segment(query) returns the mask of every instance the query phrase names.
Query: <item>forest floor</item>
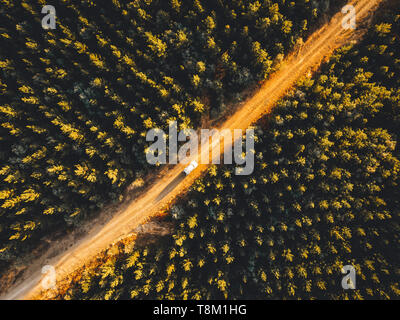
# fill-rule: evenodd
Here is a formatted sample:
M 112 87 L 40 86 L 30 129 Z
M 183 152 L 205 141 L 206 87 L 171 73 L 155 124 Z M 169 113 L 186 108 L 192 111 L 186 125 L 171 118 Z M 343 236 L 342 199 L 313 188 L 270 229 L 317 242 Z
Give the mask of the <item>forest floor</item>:
M 58 286 L 67 283 L 74 272 L 83 266 L 88 264 L 101 252 L 120 240 L 136 233 L 139 227 L 167 208 L 178 196 L 182 196 L 189 188 L 197 178 L 206 172 L 208 165 L 201 165 L 186 178 L 181 174 L 186 165 L 179 164 L 175 166 L 163 169 L 154 182 L 135 199 L 127 197 L 121 204 L 107 207 L 98 218 L 88 221 L 84 230 L 80 230 L 79 234 L 73 233 L 56 242 L 51 243 L 48 250 L 31 261 L 18 280 L 2 295 L 0 299 L 44 299 L 55 295 L 43 291 L 41 283 L 43 276 L 41 272 L 43 266 L 50 265 L 55 267 Z M 333 51 L 341 46 L 360 39 L 365 32 L 374 12 L 384 0 L 355 0 L 351 2 L 355 7 L 357 15 L 357 30 L 345 29 L 341 26 L 344 15 L 340 12 L 335 15 L 321 28 L 312 34 L 303 46 L 298 50 L 284 59 L 278 71 L 271 76 L 252 96 L 237 107 L 235 112 L 215 129 L 240 129 L 245 130 L 264 115 L 269 113 L 278 100 L 294 87 L 299 80 L 305 77 L 310 77 L 318 68 L 325 59 L 329 58 Z M 211 147 L 219 154 L 221 150 L 216 144 Z

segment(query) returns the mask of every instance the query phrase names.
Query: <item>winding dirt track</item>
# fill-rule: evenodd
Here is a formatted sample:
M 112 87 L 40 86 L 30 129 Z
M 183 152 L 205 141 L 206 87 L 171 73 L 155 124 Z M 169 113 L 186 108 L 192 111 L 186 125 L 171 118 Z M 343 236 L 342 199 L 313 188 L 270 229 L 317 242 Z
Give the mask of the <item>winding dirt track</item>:
M 171 169 L 165 172 L 161 178 L 142 195 L 104 225 L 94 225 L 91 231 L 79 241 L 63 252 L 52 258 L 44 255 L 36 259 L 25 273 L 22 281 L 11 288 L 1 299 L 33 299 L 42 298 L 41 273 L 41 265 L 53 265 L 57 273 L 57 281 L 61 281 L 80 267 L 86 264 L 100 252 L 116 241 L 126 236 L 173 200 L 176 196 L 185 192 L 195 180 L 207 169 L 207 165 L 201 165 L 190 175 L 183 180 L 181 174 L 185 165 L 177 165 Z M 253 96 L 240 106 L 236 112 L 217 129 L 239 129 L 246 130 L 249 126 L 271 110 L 274 105 L 281 98 L 295 85 L 297 81 L 310 71 L 317 69 L 325 58 L 330 56 L 334 50 L 350 41 L 359 39 L 366 28 L 359 28 L 355 31 L 343 29 L 342 24 L 343 15 L 340 11 L 329 22 L 310 37 L 298 53 L 291 55 L 284 60 L 279 71 L 272 75 Z M 358 25 L 368 20 L 377 8 L 384 0 L 355 0 L 351 2 L 356 8 Z M 221 152 L 217 146 L 212 146 L 216 151 Z M 162 193 L 166 194 L 160 199 Z

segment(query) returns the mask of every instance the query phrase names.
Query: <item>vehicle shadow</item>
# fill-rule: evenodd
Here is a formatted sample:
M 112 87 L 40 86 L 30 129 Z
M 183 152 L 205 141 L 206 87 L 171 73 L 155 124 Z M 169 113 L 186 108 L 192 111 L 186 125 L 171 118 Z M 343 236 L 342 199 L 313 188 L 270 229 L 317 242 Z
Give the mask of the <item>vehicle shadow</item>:
M 160 193 L 156 198 L 155 201 L 156 204 L 164 198 L 178 186 L 181 181 L 183 181 L 186 176 L 184 172 L 182 172 L 176 177 L 175 177 L 173 181 L 168 184 Z

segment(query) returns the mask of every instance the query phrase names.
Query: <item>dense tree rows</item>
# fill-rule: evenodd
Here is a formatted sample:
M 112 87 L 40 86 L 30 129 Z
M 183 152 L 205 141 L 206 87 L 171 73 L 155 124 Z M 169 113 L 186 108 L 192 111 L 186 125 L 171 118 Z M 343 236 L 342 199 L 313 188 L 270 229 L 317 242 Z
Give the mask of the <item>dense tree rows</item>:
M 134 180 L 139 184 L 149 168 L 145 160 L 146 130 L 155 127 L 167 128 L 169 121 L 177 120 L 181 129 L 187 127 L 196 127 L 202 119 L 216 116 L 225 109 L 226 101 L 238 101 L 240 91 L 266 78 L 271 71 L 278 66 L 283 54 L 300 42 L 308 29 L 324 11 L 329 10 L 329 1 L 317 3 L 306 0 L 293 2 L 281 0 L 249 1 L 164 0 L 108 1 L 52 1 L 57 14 L 56 30 L 43 30 L 41 25 L 43 0 L 19 1 L 7 0 L 1 2 L 0 53 L 0 260 L 10 260 L 22 248 L 29 249 L 29 244 L 55 227 L 78 224 L 88 213 L 101 207 L 108 201 L 118 199 L 123 189 Z
M 400 157 L 398 143 L 400 131 L 399 113 L 400 109 L 400 10 L 397 15 L 391 14 L 381 19 L 361 43 L 340 49 L 314 78 L 305 78 L 289 96 L 282 100 L 269 118 L 257 124 L 256 169 L 253 175 L 247 177 L 233 176 L 233 168 L 225 166 L 211 167 L 206 177 L 196 182 L 187 196 L 169 210 L 176 223 L 176 228 L 172 235 L 161 239 L 156 245 L 138 246 L 126 246 L 119 255 L 104 256 L 104 263 L 97 268 L 85 270 L 79 280 L 73 283 L 63 298 L 95 299 L 138 298 L 185 299 L 264 298 L 387 299 L 400 297 L 400 219 Z M 357 269 L 357 290 L 344 291 L 341 287 L 341 267 L 350 264 Z

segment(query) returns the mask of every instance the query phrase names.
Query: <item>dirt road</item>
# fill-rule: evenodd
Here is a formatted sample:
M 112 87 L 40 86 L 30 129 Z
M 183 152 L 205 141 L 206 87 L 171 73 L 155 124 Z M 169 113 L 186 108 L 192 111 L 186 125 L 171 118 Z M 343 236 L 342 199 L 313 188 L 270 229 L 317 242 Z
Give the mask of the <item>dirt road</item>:
M 144 222 L 164 207 L 178 195 L 186 191 L 191 184 L 207 169 L 207 165 L 200 165 L 192 174 L 184 179 L 181 175 L 185 165 L 177 165 L 168 171 L 140 197 L 131 203 L 121 212 L 104 225 L 94 225 L 91 231 L 79 241 L 63 252 L 52 258 L 44 255 L 33 261 L 31 267 L 26 271 L 22 282 L 12 287 L 1 299 L 25 299 L 40 298 L 42 288 L 41 283 L 41 267 L 45 265 L 51 265 L 56 268 L 58 282 L 75 270 L 91 260 L 101 251 L 105 249 L 111 244 L 129 234 L 138 226 Z M 359 38 L 363 32 L 362 27 L 355 30 L 344 30 L 342 26 L 343 13 L 339 12 L 323 27 L 312 35 L 303 46 L 299 52 L 288 57 L 284 60 L 279 71 L 263 84 L 256 94 L 241 105 L 236 112 L 217 129 L 240 129 L 245 130 L 253 123 L 265 114 L 295 85 L 297 81 L 311 70 L 318 68 L 322 61 L 331 54 L 335 49 L 348 42 Z M 352 2 L 356 9 L 358 26 L 369 18 L 383 0 L 359 0 Z

